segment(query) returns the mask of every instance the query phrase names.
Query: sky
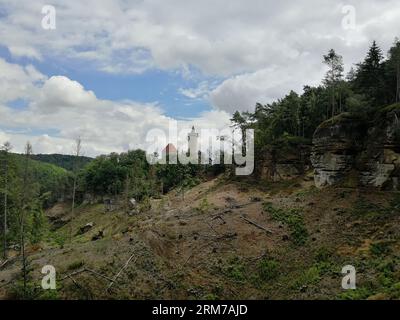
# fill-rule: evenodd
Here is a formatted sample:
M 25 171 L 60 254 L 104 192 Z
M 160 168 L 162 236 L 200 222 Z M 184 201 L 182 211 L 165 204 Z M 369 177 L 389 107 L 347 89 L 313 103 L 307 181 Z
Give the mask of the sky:
M 198 130 L 202 128 L 223 129 L 229 127 L 229 119 L 235 110 L 252 111 L 257 102 L 266 104 L 283 97 L 291 90 L 301 93 L 304 85 L 318 85 L 326 72 L 321 57 L 333 48 L 343 56 L 346 70 L 363 59 L 372 40 L 376 40 L 385 53 L 400 33 L 400 5 L 397 0 L 334 1 L 330 0 L 277 1 L 263 0 L 148 0 L 51 0 L 42 1 L 20 0 L 0 0 L 0 144 L 10 140 L 15 152 L 23 152 L 26 141 L 32 142 L 34 153 L 73 153 L 75 138 L 82 137 L 84 154 L 89 156 L 149 147 L 145 136 L 153 129 L 167 130 L 171 120 L 177 120 L 180 128 L 190 129 L 193 124 Z M 50 4 L 55 10 L 55 16 L 42 9 Z M 55 28 L 46 28 L 53 19 Z

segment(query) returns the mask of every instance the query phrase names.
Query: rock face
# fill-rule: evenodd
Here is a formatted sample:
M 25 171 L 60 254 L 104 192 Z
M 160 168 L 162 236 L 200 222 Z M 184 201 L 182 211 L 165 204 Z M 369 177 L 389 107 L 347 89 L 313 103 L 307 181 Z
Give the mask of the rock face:
M 340 115 L 325 122 L 318 127 L 314 134 L 313 141 L 313 146 L 310 159 L 315 170 L 314 175 L 315 184 L 318 187 L 335 184 L 339 182 L 351 171 L 354 166 L 357 154 L 358 154 L 362 145 L 362 136 L 363 132 L 362 123 L 359 119 L 347 114 Z
M 377 124 L 369 130 L 367 138 L 367 144 L 365 150 L 362 154 L 359 161 L 360 173 L 360 180 L 362 185 L 390 189 L 398 190 L 398 186 L 400 174 L 400 109 L 394 109 L 382 115 Z
M 356 177 L 356 184 L 363 186 L 390 189 L 398 189 L 400 173 L 400 106 L 388 108 L 379 113 L 376 120 L 369 124 L 364 123 L 361 119 L 345 113 L 331 119 L 321 124 L 314 133 L 312 150 L 310 159 L 315 170 L 314 175 L 315 185 L 319 187 L 340 183 L 347 179 L 351 174 Z
M 301 175 L 310 168 L 311 165 L 309 161 L 310 155 L 310 145 L 302 144 L 287 146 L 283 149 L 272 147 L 265 151 L 260 174 L 261 178 L 266 180 L 277 181 L 292 179 Z

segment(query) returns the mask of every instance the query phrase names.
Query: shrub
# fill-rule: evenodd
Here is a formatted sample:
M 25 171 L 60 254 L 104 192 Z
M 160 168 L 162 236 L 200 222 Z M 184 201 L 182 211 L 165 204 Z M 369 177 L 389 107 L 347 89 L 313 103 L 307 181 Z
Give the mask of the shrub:
M 320 280 L 320 274 L 319 270 L 317 266 L 312 266 L 301 274 L 297 279 L 295 279 L 293 286 L 296 290 L 304 286 L 312 285 L 318 283 Z
M 245 269 L 239 258 L 235 257 L 228 261 L 228 265 L 225 270 L 225 274 L 230 278 L 236 281 L 240 282 L 244 280 L 245 280 Z
M 279 270 L 279 266 L 278 262 L 272 259 L 264 258 L 259 263 L 258 269 L 259 273 L 259 277 L 263 280 L 270 280 L 275 278 L 278 274 Z
M 84 266 L 85 262 L 84 264 L 84 261 L 76 261 L 72 263 L 66 268 L 69 270 L 75 270 L 80 268 Z
M 376 242 L 378 243 L 373 243 L 370 248 L 370 251 L 373 255 L 377 256 L 381 256 L 389 253 L 390 251 L 389 243 L 387 242 Z
M 283 223 L 287 224 L 291 232 L 291 238 L 292 242 L 296 245 L 302 245 L 306 243 L 308 236 L 308 232 L 305 226 L 302 212 L 297 209 L 291 209 L 288 211 L 278 208 L 273 207 L 272 203 L 266 202 L 263 205 L 265 211 L 271 214 L 272 218 Z
M 211 206 L 209 203 L 207 198 L 203 198 L 201 202 L 200 203 L 200 204 L 197 209 L 199 212 L 204 213 L 210 210 Z

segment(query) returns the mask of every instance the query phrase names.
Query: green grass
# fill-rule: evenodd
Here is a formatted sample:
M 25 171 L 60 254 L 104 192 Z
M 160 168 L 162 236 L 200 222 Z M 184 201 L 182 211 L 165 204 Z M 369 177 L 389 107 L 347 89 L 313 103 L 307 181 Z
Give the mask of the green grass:
M 363 287 L 359 288 L 346 290 L 338 295 L 338 299 L 343 300 L 364 300 L 370 296 L 372 295 L 372 293 L 371 289 Z
M 317 266 L 312 266 L 308 269 L 307 269 L 303 272 L 296 278 L 294 280 L 291 286 L 294 289 L 300 289 L 305 286 L 308 286 L 318 284 L 321 279 L 320 272 Z

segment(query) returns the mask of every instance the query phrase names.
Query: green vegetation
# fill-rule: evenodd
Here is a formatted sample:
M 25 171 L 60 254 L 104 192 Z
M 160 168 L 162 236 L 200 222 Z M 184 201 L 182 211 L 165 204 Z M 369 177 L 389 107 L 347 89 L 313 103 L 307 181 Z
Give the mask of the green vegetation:
M 329 67 L 321 86 L 312 87 L 305 84 L 302 95 L 293 91 L 289 92 L 285 97 L 269 104 L 256 103 L 254 112 L 235 113 L 232 118 L 234 126 L 243 130 L 249 128 L 255 129 L 255 150 L 256 162 L 265 161 L 268 151 L 268 156 L 272 156 L 272 162 L 276 161 L 283 146 L 290 144 L 292 151 L 309 144 L 317 127 L 322 124 L 326 126 L 344 118 L 352 118 L 356 117 L 368 121 L 376 119 L 383 106 L 392 105 L 383 110 L 386 112 L 397 110 L 400 99 L 400 89 L 398 85 L 400 77 L 400 42 L 397 38 L 389 51 L 386 60 L 375 40 L 371 45 L 364 60 L 359 63 L 345 76 L 343 72 L 343 58 L 332 49 L 323 57 L 323 62 Z
M 245 266 L 239 257 L 233 257 L 227 262 L 227 266 L 225 267 L 224 274 L 228 277 L 237 282 L 243 282 L 246 278 Z
M 78 170 L 82 169 L 89 163 L 93 160 L 92 158 L 83 156 L 78 157 L 69 155 L 57 154 L 35 154 L 37 155 L 32 155 L 32 159 L 45 163 L 51 164 L 69 171 L 73 171 L 76 162 Z
M 290 240 L 296 245 L 302 245 L 306 243 L 308 236 L 308 232 L 305 226 L 303 218 L 303 214 L 300 210 L 296 209 L 285 210 L 278 208 L 273 207 L 272 203 L 266 202 L 263 205 L 264 211 L 270 214 L 273 219 L 281 222 L 287 225 L 291 233 Z
M 265 257 L 259 262 L 258 269 L 259 277 L 264 281 L 270 280 L 276 278 L 279 273 L 279 263 L 275 260 L 271 258 Z
M 319 270 L 316 266 L 312 266 L 301 274 L 298 278 L 296 278 L 292 285 L 292 288 L 297 289 L 302 289 L 303 287 L 317 284 L 320 280 L 321 279 Z
M 203 198 L 200 203 L 197 209 L 200 213 L 204 213 L 208 212 L 211 208 L 211 206 L 207 199 L 208 198 Z
M 370 251 L 373 255 L 377 256 L 381 256 L 390 253 L 390 242 L 376 242 L 378 243 L 373 243 L 370 248 Z
M 67 269 L 70 270 L 75 270 L 79 269 L 85 265 L 85 262 L 83 261 L 76 261 L 74 262 L 69 265 L 68 265 Z

